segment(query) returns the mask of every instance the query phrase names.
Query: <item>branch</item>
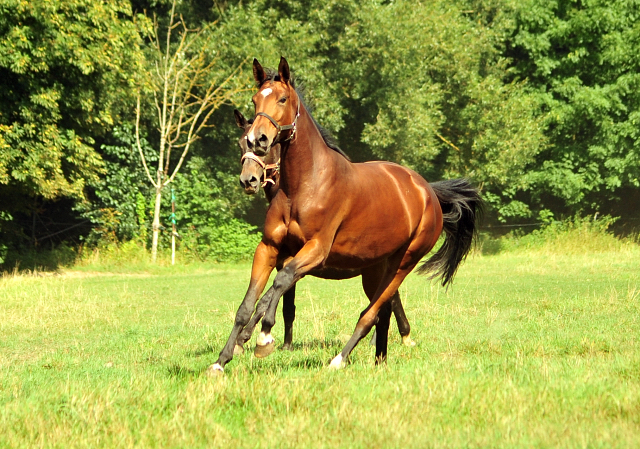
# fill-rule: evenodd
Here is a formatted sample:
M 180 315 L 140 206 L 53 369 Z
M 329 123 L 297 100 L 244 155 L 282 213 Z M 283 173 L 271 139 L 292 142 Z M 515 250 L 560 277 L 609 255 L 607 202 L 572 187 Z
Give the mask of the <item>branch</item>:
M 461 152 L 460 148 L 459 148 L 451 142 L 445 138 L 437 132 L 435 132 L 436 136 L 438 137 L 444 142 L 459 152 Z
M 213 38 L 213 33 L 203 34 L 212 24 L 199 29 L 189 29 L 182 17 L 176 14 L 176 0 L 173 0 L 170 18 L 166 34 L 166 48 L 162 49 L 157 18 L 154 23 L 153 45 L 157 59 L 155 65 L 156 81 L 153 85 L 154 103 L 159 120 L 160 142 L 158 158 L 158 179 L 154 182 L 143 154 L 139 136 L 140 104 L 140 94 L 137 103 L 136 137 L 138 149 L 143 159 L 143 164 L 148 177 L 156 188 L 160 188 L 174 181 L 186 158 L 191 146 L 199 137 L 199 133 L 207 126 L 212 115 L 220 105 L 230 100 L 237 92 L 246 90 L 230 86 L 233 79 L 246 63 L 248 58 L 244 60 L 227 76 L 211 75 L 220 58 L 216 55 L 209 59 L 206 49 Z M 176 166 L 170 171 L 172 149 L 182 150 Z M 180 37 L 172 44 L 172 36 L 174 31 L 180 32 Z
M 147 175 L 153 186 L 157 188 L 158 186 L 151 176 L 146 162 L 146 159 L 142 150 L 139 137 L 139 132 L 140 110 L 140 95 L 139 93 L 137 98 L 136 115 L 136 139 L 137 145 L 141 158 L 145 171 Z

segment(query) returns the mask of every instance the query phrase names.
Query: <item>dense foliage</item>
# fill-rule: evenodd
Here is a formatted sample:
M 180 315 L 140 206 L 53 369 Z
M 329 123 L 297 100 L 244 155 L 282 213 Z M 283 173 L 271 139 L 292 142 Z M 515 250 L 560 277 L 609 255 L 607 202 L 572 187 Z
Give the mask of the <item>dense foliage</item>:
M 489 205 L 488 223 L 521 223 L 595 212 L 623 215 L 619 223 L 633 223 L 640 198 L 640 62 L 640 3 L 632 0 L 596 1 L 429 0 L 424 2 L 367 0 L 306 0 L 302 2 L 256 0 L 240 2 L 181 2 L 179 11 L 192 27 L 207 25 L 208 52 L 217 60 L 215 77 L 221 79 L 244 61 L 243 70 L 232 78 L 236 94 L 210 118 L 212 128 L 194 144 L 183 172 L 176 179 L 176 218 L 181 245 L 198 257 L 238 258 L 250 252 L 265 207 L 264 198 L 246 198 L 237 187 L 239 130 L 234 126 L 231 111 L 234 106 L 251 116 L 251 57 L 257 57 L 267 66 L 276 64 L 281 54 L 287 57 L 317 120 L 336 135 L 341 146 L 356 161 L 385 158 L 413 167 L 429 180 L 466 176 L 479 184 Z M 61 243 L 137 240 L 145 244 L 149 231 L 152 196 L 134 146 L 135 96 L 147 73 L 154 70 L 144 31 L 155 13 L 162 29 L 171 6 L 168 1 L 34 1 L 0 0 L 0 258 Z M 141 121 L 145 151 L 151 158 L 159 140 L 151 103 Z M 165 195 L 161 222 L 170 227 L 169 197 Z
M 515 79 L 527 79 L 546 113 L 545 131 L 550 144 L 538 157 L 528 176 L 532 197 L 542 198 L 551 196 L 568 206 L 598 209 L 601 204 L 640 186 L 640 42 L 640 3 L 632 0 L 597 1 L 520 2 L 513 15 L 517 25 L 504 53 L 511 58 L 510 74 Z
M 0 228 L 3 232 L 2 244 L 13 243 L 19 245 L 27 232 L 35 245 L 39 237 L 56 233 L 57 224 L 68 227 L 77 224 L 77 214 L 68 213 L 69 207 L 85 201 L 86 188 L 106 174 L 104 162 L 97 148 L 97 141 L 122 119 L 121 113 L 129 107 L 134 75 L 141 70 L 142 65 L 137 28 L 133 22 L 130 6 L 118 1 L 93 2 L 89 0 L 43 1 L 3 0 L 0 4 L 0 186 Z M 70 197 L 63 212 L 50 203 Z M 40 216 L 45 202 L 49 202 L 49 216 L 43 220 Z M 34 229 L 38 223 L 41 231 L 37 236 Z

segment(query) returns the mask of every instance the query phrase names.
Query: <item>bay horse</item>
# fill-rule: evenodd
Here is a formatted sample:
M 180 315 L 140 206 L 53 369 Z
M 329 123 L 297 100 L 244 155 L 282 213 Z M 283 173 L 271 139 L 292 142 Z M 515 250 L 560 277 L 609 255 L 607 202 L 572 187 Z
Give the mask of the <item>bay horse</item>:
M 240 176 L 240 183 L 246 193 L 250 195 L 257 194 L 261 185 L 270 204 L 278 189 L 280 180 L 279 169 L 281 154 L 281 145 L 277 143 L 264 155 L 258 155 L 249 150 L 246 137 L 253 121 L 246 119 L 242 113 L 235 108 L 234 115 L 237 126 L 242 129 L 243 133 L 239 140 L 239 144 L 242 153 L 241 158 L 242 170 Z M 292 346 L 292 339 L 293 323 L 295 319 L 295 283 L 283 296 L 283 317 L 285 328 L 283 350 L 290 350 Z M 411 327 L 404 310 L 398 292 L 391 298 L 391 308 L 396 319 L 399 332 L 404 346 L 415 346 L 410 336 Z M 339 280 L 352 278 L 361 275 L 361 270 L 320 269 L 313 269 L 309 274 L 318 278 Z M 243 346 L 251 336 L 261 316 L 255 313 L 239 336 L 234 351 L 237 354 L 244 352 Z M 256 357 L 268 356 L 276 347 L 273 342 L 264 346 L 257 346 Z M 363 284 L 364 291 L 370 296 L 375 292 L 377 285 L 369 285 Z M 275 268 L 279 270 L 283 267 L 279 265 Z M 266 318 L 275 320 L 275 316 Z M 374 334 L 372 343 L 376 343 Z M 368 278 L 369 283 L 373 280 Z
M 248 290 L 237 312 L 231 333 L 216 362 L 207 369 L 209 376 L 222 373 L 226 364 L 232 359 L 237 338 L 255 311 L 264 314 L 261 332 L 256 342 L 259 347 L 272 343 L 271 329 L 274 323 L 270 318 L 281 296 L 311 270 L 321 267 L 361 270 L 363 278 L 377 279 L 377 287 L 368 306 L 362 312 L 352 335 L 342 350 L 330 363 L 330 368 L 342 368 L 359 341 L 377 324 L 375 363 L 386 361 L 388 329 L 391 313 L 390 300 L 405 278 L 433 248 L 444 229 L 445 235 L 442 246 L 419 267 L 418 271 L 439 278 L 445 287 L 453 278 L 459 265 L 469 252 L 477 232 L 477 219 L 482 207 L 481 195 L 467 180 L 459 179 L 430 184 L 414 171 L 390 162 L 353 163 L 326 144 L 316 124 L 298 95 L 286 59 L 281 58 L 277 73 L 267 73 L 255 58 L 252 71 L 259 90 L 252 98 L 257 115 L 246 136 L 250 150 L 266 153 L 276 144 L 281 144 L 280 185 L 267 212 L 263 237 L 255 251 Z M 271 286 L 255 307 L 257 301 L 279 260 L 284 261 Z

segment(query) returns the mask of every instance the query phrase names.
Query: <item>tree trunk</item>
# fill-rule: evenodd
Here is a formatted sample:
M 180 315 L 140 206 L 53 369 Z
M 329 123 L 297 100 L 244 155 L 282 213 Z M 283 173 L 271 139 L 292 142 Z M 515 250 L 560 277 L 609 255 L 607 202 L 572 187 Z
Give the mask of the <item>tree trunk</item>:
M 152 262 L 155 263 L 157 258 L 157 251 L 159 235 L 160 227 L 160 212 L 162 192 L 162 183 L 160 179 L 156 188 L 156 194 L 154 212 L 152 227 L 153 234 L 152 237 L 152 247 L 151 252 Z

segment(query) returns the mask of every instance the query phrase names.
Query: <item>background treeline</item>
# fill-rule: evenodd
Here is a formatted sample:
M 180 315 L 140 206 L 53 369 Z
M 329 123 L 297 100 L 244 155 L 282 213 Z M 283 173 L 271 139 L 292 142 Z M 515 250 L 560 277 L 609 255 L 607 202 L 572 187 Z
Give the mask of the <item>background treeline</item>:
M 180 2 L 177 9 L 191 28 L 207 27 L 201 42 L 211 57 L 211 79 L 223 79 L 240 65 L 229 101 L 214 112 L 210 127 L 195 144 L 174 183 L 181 248 L 196 257 L 222 260 L 242 258 L 254 248 L 265 207 L 265 199 L 245 197 L 238 186 L 239 153 L 233 107 L 251 116 L 251 59 L 256 56 L 266 66 L 275 66 L 283 54 L 302 83 L 316 119 L 335 135 L 341 147 L 356 161 L 386 159 L 410 166 L 430 180 L 466 176 L 481 186 L 488 204 L 487 225 L 545 222 L 578 214 L 608 214 L 621 217 L 621 229 L 632 230 L 640 221 L 640 1 L 446 0 L 422 1 L 314 0 L 294 1 L 215 1 Z M 172 6 L 169 1 L 65 0 L 0 0 L 0 261 L 6 268 L 45 250 L 73 254 L 69 249 L 131 241 L 144 246 L 149 238 L 154 195 L 135 147 L 136 97 L 155 69 L 148 32 L 156 16 L 161 34 Z M 140 123 L 143 149 L 149 161 L 154 161 L 159 138 L 153 101 L 147 94 Z M 162 224 L 170 229 L 170 193 L 163 196 Z

